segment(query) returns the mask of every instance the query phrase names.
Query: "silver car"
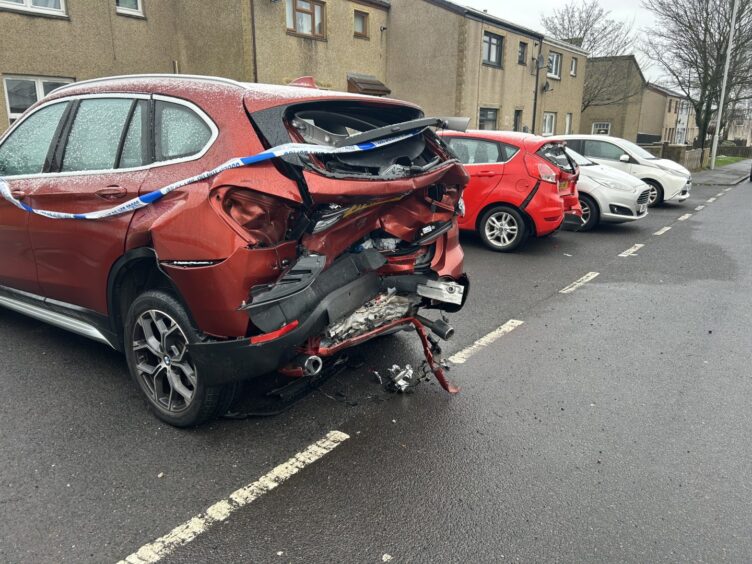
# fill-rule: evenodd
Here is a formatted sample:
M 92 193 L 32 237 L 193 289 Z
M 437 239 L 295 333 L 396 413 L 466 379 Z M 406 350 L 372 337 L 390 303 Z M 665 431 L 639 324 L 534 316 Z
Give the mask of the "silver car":
M 580 168 L 580 175 L 577 185 L 580 203 L 583 212 L 582 219 L 584 224 L 580 231 L 588 231 L 597 226 L 600 222 L 619 223 L 634 221 L 646 217 L 650 193 L 650 187 L 640 179 L 611 167 L 600 165 L 567 147 L 566 151 Z

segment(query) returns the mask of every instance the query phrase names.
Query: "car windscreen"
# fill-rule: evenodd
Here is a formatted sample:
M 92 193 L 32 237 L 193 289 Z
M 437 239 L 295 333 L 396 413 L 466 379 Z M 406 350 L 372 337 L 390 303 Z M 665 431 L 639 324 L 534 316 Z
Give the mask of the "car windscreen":
M 623 148 L 631 153 L 635 157 L 647 160 L 657 160 L 657 157 L 641 147 L 629 141 L 624 140 L 620 140 L 620 143 Z
M 549 143 L 541 147 L 537 152 L 537 154 L 566 173 L 573 174 L 576 172 L 576 165 L 566 154 L 564 146 L 559 143 Z
M 574 161 L 577 166 L 594 166 L 598 164 L 590 160 L 568 147 L 565 149 L 568 156 Z

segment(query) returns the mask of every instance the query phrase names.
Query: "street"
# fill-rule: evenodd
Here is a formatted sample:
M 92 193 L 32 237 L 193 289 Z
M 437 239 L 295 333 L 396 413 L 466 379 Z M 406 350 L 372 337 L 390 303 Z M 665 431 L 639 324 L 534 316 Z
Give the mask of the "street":
M 0 381 L 3 393 L 0 427 L 0 562 L 112 562 L 149 553 L 165 562 L 252 562 L 749 561 L 752 557 L 752 492 L 748 481 L 752 471 L 752 373 L 749 366 L 752 343 L 752 240 L 749 230 L 752 183 L 696 186 L 684 204 L 669 202 L 636 223 L 601 227 L 590 233 L 563 232 L 530 242 L 522 253 L 503 255 L 486 250 L 475 235 L 462 236 L 471 288 L 467 307 L 450 317 L 457 334 L 444 346 L 445 356 L 463 360 L 448 375 L 463 390 L 452 398 L 432 380 L 408 394 L 388 394 L 377 382 L 393 364 L 418 366 L 423 358 L 413 333 L 382 338 L 362 346 L 363 365 L 336 375 L 282 414 L 272 417 L 217 421 L 191 431 L 168 427 L 152 416 L 128 374 L 124 358 L 108 348 L 0 308 Z M 293 471 L 240 504 L 231 496 L 334 431 L 338 440 Z M 168 550 L 155 541 L 227 499 L 227 514 L 200 519 L 189 539 Z M 497 331 L 512 319 L 523 322 Z

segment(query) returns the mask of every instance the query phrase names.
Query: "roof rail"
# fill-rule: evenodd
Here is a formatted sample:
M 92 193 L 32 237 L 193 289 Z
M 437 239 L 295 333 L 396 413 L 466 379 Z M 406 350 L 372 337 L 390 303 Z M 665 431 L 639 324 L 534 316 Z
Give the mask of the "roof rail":
M 56 93 L 66 89 L 81 85 L 88 85 L 103 82 L 119 80 L 137 79 L 144 78 L 183 78 L 195 80 L 201 80 L 222 83 L 242 88 L 246 88 L 243 84 L 237 81 L 227 78 L 198 75 L 174 74 L 157 74 L 143 74 L 123 75 L 104 77 L 69 83 L 55 89 Z

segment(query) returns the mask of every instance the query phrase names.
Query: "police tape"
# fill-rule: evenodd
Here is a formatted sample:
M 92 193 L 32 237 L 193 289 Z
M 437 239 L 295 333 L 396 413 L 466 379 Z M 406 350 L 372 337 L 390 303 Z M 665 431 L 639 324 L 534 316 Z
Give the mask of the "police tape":
M 340 147 L 336 147 L 299 143 L 288 143 L 261 152 L 255 155 L 231 159 L 215 168 L 132 199 L 117 206 L 106 209 L 88 213 L 68 213 L 55 211 L 34 209 L 15 198 L 8 183 L 0 176 L 0 196 L 18 208 L 27 212 L 53 219 L 97 220 L 124 214 L 134 211 L 152 204 L 172 192 L 186 186 L 206 179 L 231 169 L 258 164 L 279 157 L 296 154 L 312 154 L 325 155 L 351 153 L 367 151 L 398 142 L 422 133 L 421 129 L 400 135 L 358 144 Z

